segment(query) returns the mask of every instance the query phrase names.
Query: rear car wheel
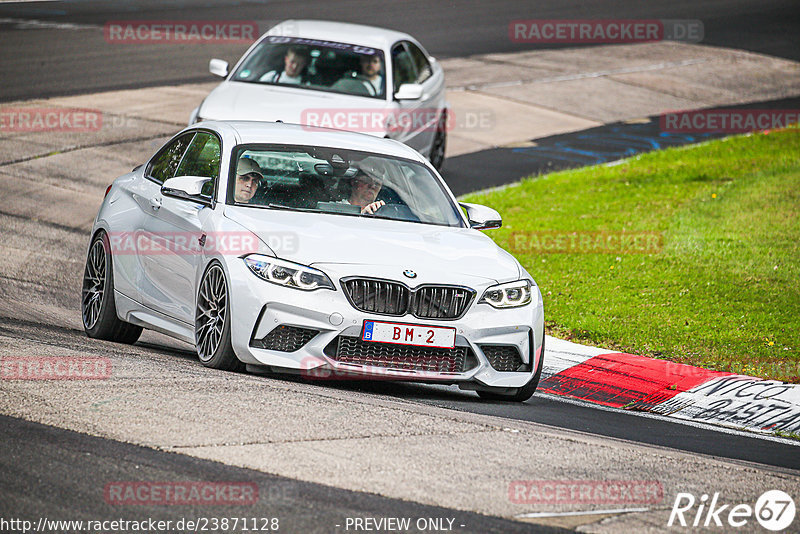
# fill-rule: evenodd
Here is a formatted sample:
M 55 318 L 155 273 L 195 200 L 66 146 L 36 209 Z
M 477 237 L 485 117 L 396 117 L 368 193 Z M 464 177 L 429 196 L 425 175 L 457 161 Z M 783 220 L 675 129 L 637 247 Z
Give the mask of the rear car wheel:
M 81 300 L 82 318 L 85 332 L 89 337 L 128 344 L 132 344 L 138 339 L 142 332 L 142 327 L 128 323 L 119 319 L 116 312 L 111 251 L 109 240 L 105 232 L 100 232 L 93 239 L 89 249 L 84 273 Z
M 437 129 L 431 147 L 429 160 L 434 167 L 439 171 L 441 170 L 445 160 L 446 138 L 446 122 L 447 124 L 446 112 L 444 112 L 437 127 Z
M 480 397 L 485 400 L 492 400 L 512 402 L 523 402 L 532 397 L 536 390 L 541 377 L 544 357 L 544 334 L 542 340 L 541 352 L 537 368 L 531 380 L 524 387 L 517 388 L 516 392 L 510 393 L 499 393 L 489 390 L 478 390 L 477 392 Z
M 200 360 L 205 366 L 222 370 L 239 371 L 244 369 L 244 365 L 236 356 L 233 350 L 231 342 L 230 307 L 228 287 L 224 271 L 219 263 L 215 262 L 210 264 L 203 276 L 198 293 L 195 318 L 195 337 L 196 349 Z

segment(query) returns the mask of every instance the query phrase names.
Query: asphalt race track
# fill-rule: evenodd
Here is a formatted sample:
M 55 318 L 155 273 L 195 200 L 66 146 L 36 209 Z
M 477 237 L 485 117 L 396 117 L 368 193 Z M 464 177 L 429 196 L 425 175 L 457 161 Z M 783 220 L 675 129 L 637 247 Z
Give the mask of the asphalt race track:
M 449 158 L 442 172 L 454 194 L 459 195 L 479 190 L 500 186 L 531 175 L 539 175 L 560 170 L 613 162 L 639 153 L 696 143 L 725 136 L 717 133 L 663 135 L 659 127 L 659 116 L 652 116 L 645 122 L 626 123 L 620 122 L 580 131 L 537 138 L 535 146 L 511 148 L 504 147 L 484 150 Z M 732 109 L 800 109 L 800 98 L 790 98 L 752 103 L 728 107 Z
M 567 429 L 712 456 L 758 463 L 783 468 L 800 469 L 797 449 L 784 443 L 757 439 L 742 433 L 726 434 L 724 440 L 720 440 L 720 430 L 713 428 L 689 427 L 685 424 L 618 410 L 604 410 L 579 401 L 566 401 L 558 396 L 538 394 L 525 403 L 514 405 L 498 402 L 484 402 L 465 392 L 452 388 L 406 384 L 378 385 L 367 383 L 354 388 L 359 390 L 393 395 L 406 400 L 476 413 L 529 421 Z M 347 389 L 354 385 L 342 385 Z
M 112 20 L 194 19 L 275 21 L 287 18 L 325 18 L 379 25 L 411 32 L 437 57 L 449 58 L 526 49 L 508 39 L 508 22 L 515 19 L 598 19 L 603 18 L 702 19 L 705 30 L 704 44 L 737 48 L 800 61 L 800 10 L 794 0 L 767 2 L 732 0 L 707 2 L 597 1 L 575 4 L 551 0 L 535 3 L 501 0 L 489 2 L 396 2 L 381 4 L 362 1 L 240 2 L 167 0 L 136 2 L 34 2 L 0 5 L 0 102 L 122 89 L 208 81 L 209 48 L 202 46 L 99 46 L 96 38 L 87 39 L 85 30 Z M 77 432 L 58 428 L 58 417 L 76 415 L 33 394 L 25 400 L 52 409 L 55 419 L 44 425 L 20 418 L 0 415 L 0 503 L 0 517 L 28 517 L 164 519 L 197 516 L 279 517 L 286 532 L 342 532 L 346 517 L 408 517 L 453 518 L 459 532 L 560 532 L 558 524 L 533 524 L 465 511 L 461 501 L 445 507 L 419 503 L 411 498 L 391 498 L 375 492 L 346 489 L 305 479 L 267 474 L 278 471 L 246 469 L 240 457 L 229 464 L 213 461 L 214 452 L 187 455 L 122 442 L 134 440 L 97 425 L 97 438 L 90 425 Z M 374 403 L 406 413 L 463 416 L 483 422 L 503 420 L 570 439 L 602 442 L 604 447 L 684 458 L 683 452 L 697 461 L 775 477 L 796 485 L 800 469 L 800 448 L 792 442 L 597 407 L 541 394 L 520 405 L 481 401 L 475 394 L 452 387 L 405 384 L 334 382 L 309 384 L 292 377 L 269 378 L 219 373 L 201 367 L 188 346 L 153 334 L 133 347 L 111 347 L 88 340 L 81 330 L 48 324 L 46 313 L 31 312 L 33 319 L 17 320 L 5 308 L 0 315 L 0 347 L 34 347 L 44 355 L 64 349 L 84 354 L 112 354 L 134 376 L 140 362 L 150 373 L 143 380 L 160 385 L 160 372 L 222 383 L 222 392 L 265 385 L 265 389 L 302 393 L 317 402 Z M 538 140 L 536 147 L 485 150 L 448 159 L 446 175 L 456 194 L 492 187 L 526 175 L 618 159 L 647 148 L 632 146 L 611 154 L 603 140 L 621 133 L 646 137 L 657 128 L 657 116 L 647 124 L 614 124 Z M 257 508 L 114 507 L 104 500 L 98 480 L 177 480 L 248 481 L 258 485 L 262 498 Z M 35 249 L 34 236 L 50 233 L 64 242 L 61 251 L 69 264 L 82 264 L 87 237 L 71 227 L 25 219 L 1 211 L 3 241 L 14 233 L 15 247 Z M 0 298 L 13 291 L 34 295 L 46 294 L 79 314 L 75 281 L 67 278 L 33 284 L 18 280 L 0 280 Z M 800 108 L 800 98 L 791 98 L 746 105 L 761 108 Z M 246 45 L 220 45 L 214 54 L 232 62 L 238 58 Z M 163 388 L 163 403 L 169 402 L 177 377 Z M 682 138 L 655 148 L 697 142 L 701 138 Z M 202 428 L 203 421 L 188 415 L 187 428 Z M 642 471 L 622 472 L 631 478 L 646 476 Z M 127 403 L 122 393 L 105 401 Z
M 0 6 L 0 76 L 5 81 L 0 87 L 0 101 L 89 92 L 116 88 L 207 81 L 209 52 L 206 46 L 186 45 L 164 47 L 160 45 L 104 46 L 102 38 L 86 38 L 81 26 L 100 27 L 111 20 L 168 20 L 192 18 L 196 20 L 256 20 L 262 25 L 289 18 L 331 19 L 382 26 L 411 32 L 437 57 L 462 57 L 493 52 L 508 52 L 529 49 L 530 45 L 511 43 L 508 32 L 509 21 L 520 19 L 702 19 L 705 31 L 704 44 L 744 49 L 790 59 L 800 59 L 796 38 L 800 13 L 794 0 L 763 2 L 755 0 L 732 0 L 705 2 L 682 0 L 671 2 L 652 0 L 600 1 L 567 3 L 557 0 L 547 0 L 533 4 L 512 0 L 456 2 L 433 1 L 383 2 L 352 0 L 341 2 L 312 1 L 244 2 L 175 0 L 163 1 L 139 1 L 35 2 Z M 72 24 L 77 28 L 68 32 L 57 27 L 32 30 L 16 28 L 16 19 Z M 231 62 L 239 58 L 247 46 L 230 44 L 214 48 L 218 56 Z
M 407 517 L 451 520 L 455 531 L 474 533 L 567 532 L 562 529 L 538 526 L 534 528 L 520 522 L 349 491 L 321 485 L 293 480 L 177 454 L 162 453 L 150 449 L 103 439 L 16 419 L 0 416 L 0 443 L 4 452 L 0 465 L 2 516 L 57 518 L 66 512 L 73 521 L 106 518 L 140 521 L 144 518 L 160 521 L 187 519 L 234 517 L 256 519 L 259 527 L 263 519 L 279 518 L 279 530 L 289 532 L 329 532 L 344 529 L 347 517 Z M 124 508 L 110 503 L 103 496 L 103 489 L 91 484 L 94 479 L 109 478 L 120 481 L 138 479 L 197 481 L 244 482 L 258 486 L 259 503 L 255 506 L 211 507 L 185 507 L 149 505 Z

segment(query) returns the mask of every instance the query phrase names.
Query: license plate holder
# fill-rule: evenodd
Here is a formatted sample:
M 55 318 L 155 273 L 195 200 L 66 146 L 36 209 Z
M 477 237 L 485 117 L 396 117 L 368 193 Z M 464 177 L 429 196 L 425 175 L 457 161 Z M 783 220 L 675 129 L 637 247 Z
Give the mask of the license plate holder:
M 442 327 L 426 325 L 369 320 L 364 320 L 361 339 L 368 342 L 386 343 L 450 349 L 455 348 L 455 339 L 456 329 L 452 327 Z

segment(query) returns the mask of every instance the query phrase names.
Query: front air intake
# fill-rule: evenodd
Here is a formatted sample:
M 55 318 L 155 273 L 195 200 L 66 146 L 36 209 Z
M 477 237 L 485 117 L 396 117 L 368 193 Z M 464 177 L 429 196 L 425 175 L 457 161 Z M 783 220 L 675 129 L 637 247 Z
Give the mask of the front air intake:
M 317 330 L 302 328 L 293 326 L 279 325 L 265 336 L 265 337 L 259 340 L 253 340 L 250 346 L 271 350 L 283 352 L 293 352 L 299 350 L 319 333 Z

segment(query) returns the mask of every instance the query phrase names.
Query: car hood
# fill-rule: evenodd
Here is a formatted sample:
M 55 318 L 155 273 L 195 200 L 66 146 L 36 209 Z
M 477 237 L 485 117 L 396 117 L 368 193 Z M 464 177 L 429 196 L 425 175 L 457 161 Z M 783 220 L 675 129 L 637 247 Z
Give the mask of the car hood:
M 312 214 L 279 210 L 226 206 L 225 216 L 252 232 L 271 248 L 278 257 L 306 265 L 347 265 L 353 274 L 384 276 L 388 272 L 400 274 L 407 268 L 419 273 L 418 283 L 441 282 L 442 276 L 451 279 L 456 277 L 465 282 L 504 282 L 518 279 L 521 272 L 517 260 L 498 246 L 487 236 L 476 230 L 330 214 Z
M 347 122 L 340 128 L 335 121 L 347 121 L 349 117 L 337 112 L 352 110 L 381 114 L 389 107 L 385 100 L 288 87 L 246 82 L 223 82 L 209 94 L 203 102 L 197 114 L 206 120 L 214 120 L 281 121 L 285 123 L 304 124 L 350 130 L 382 137 L 386 131 L 377 127 L 355 128 L 347 127 Z

